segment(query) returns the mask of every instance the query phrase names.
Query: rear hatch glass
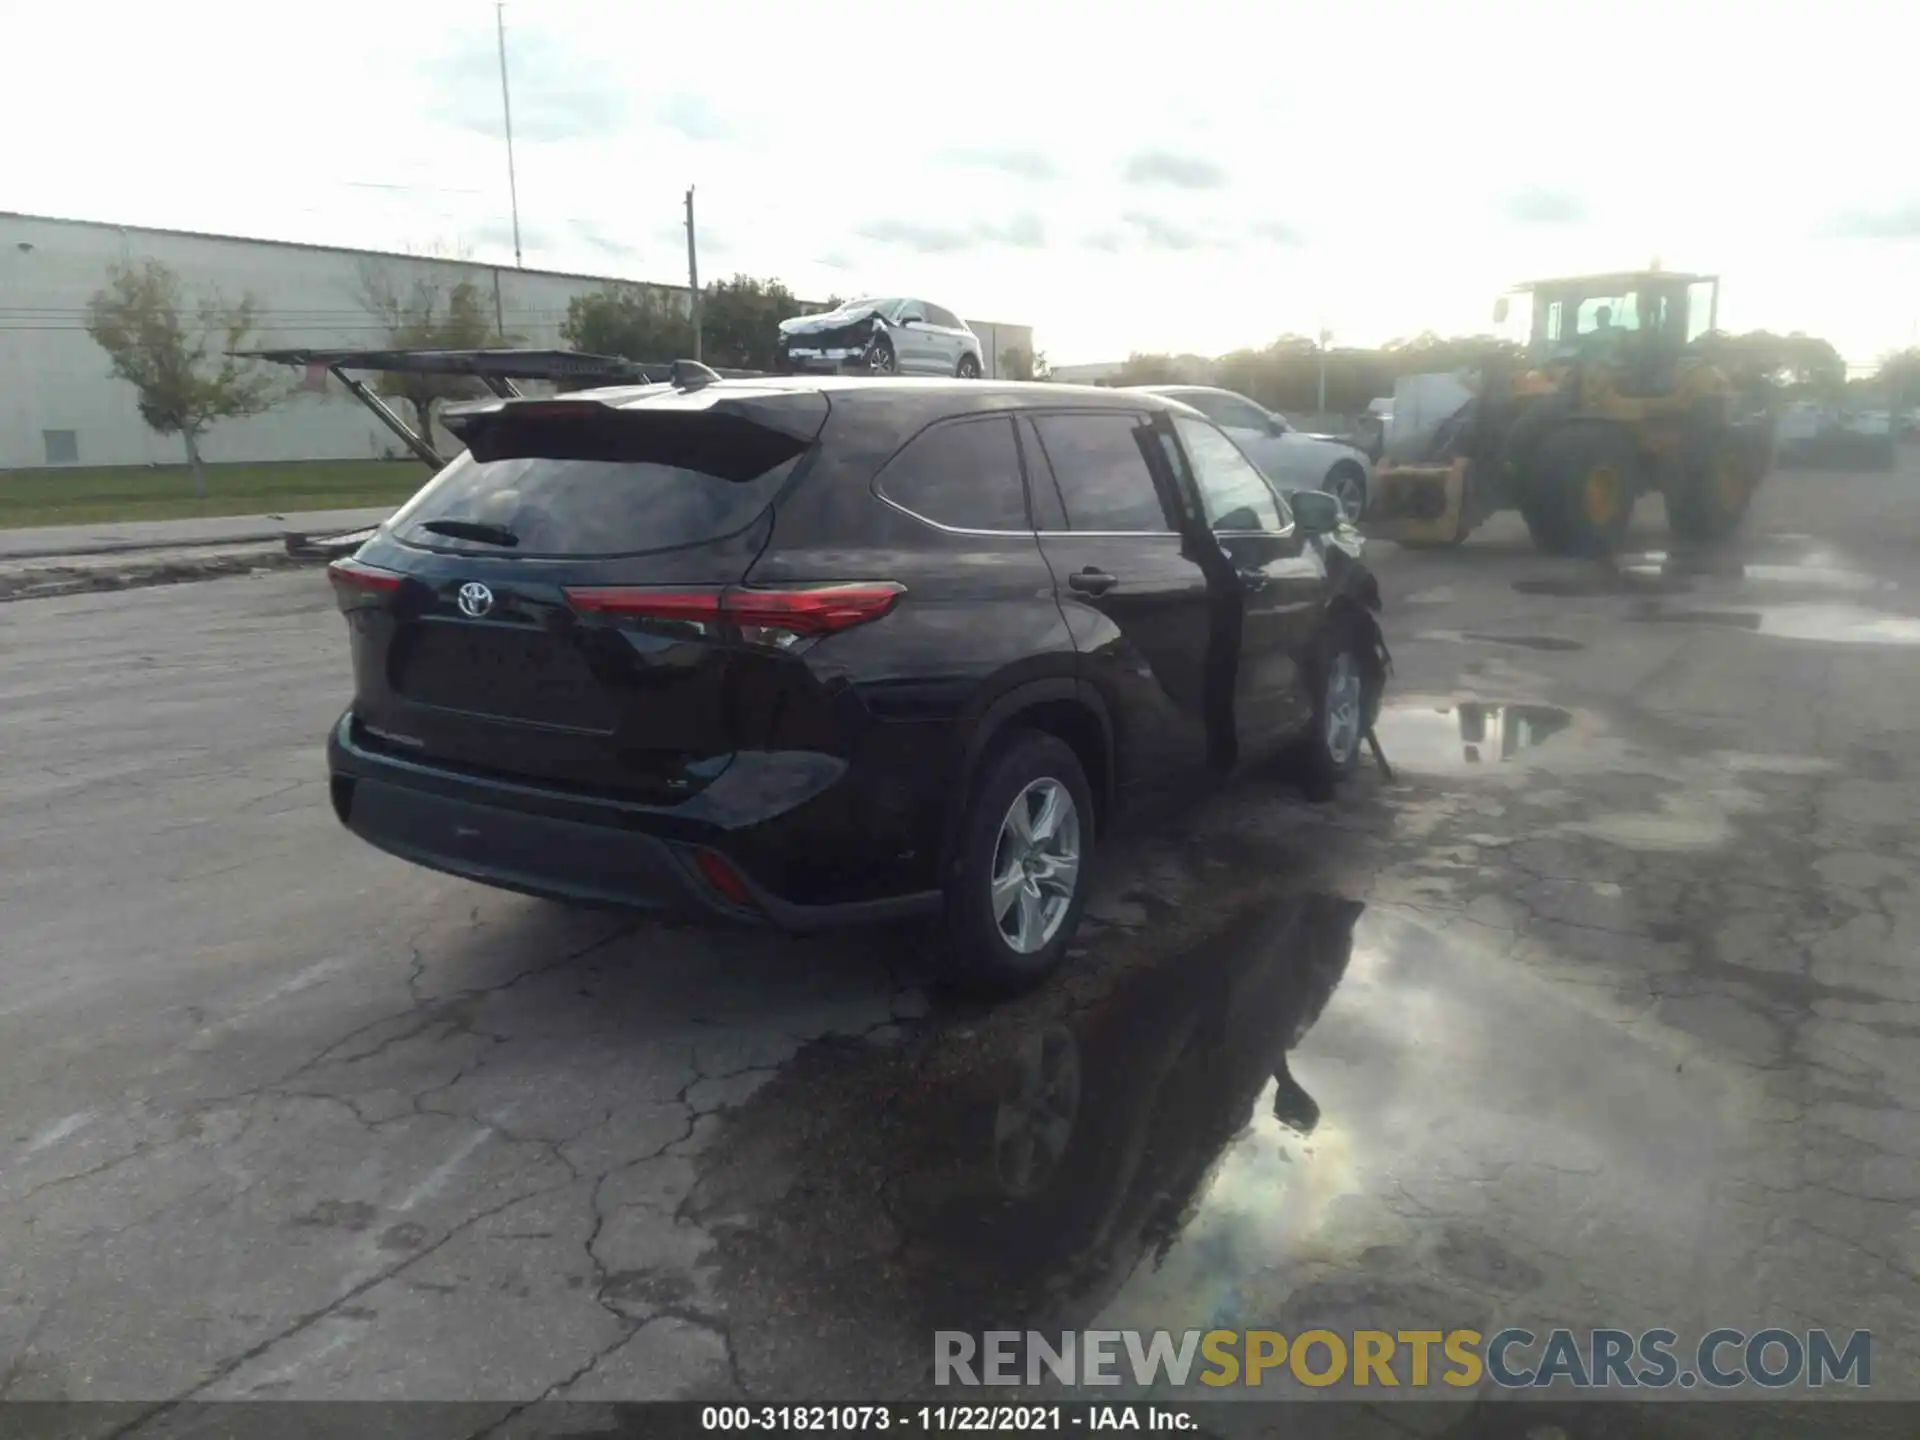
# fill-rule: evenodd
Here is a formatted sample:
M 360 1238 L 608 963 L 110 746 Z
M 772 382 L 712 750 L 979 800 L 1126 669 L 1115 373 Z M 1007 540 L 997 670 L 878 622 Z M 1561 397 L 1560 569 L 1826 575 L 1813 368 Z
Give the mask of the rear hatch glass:
M 359 612 L 355 626 L 356 714 L 368 734 L 418 760 L 612 793 L 677 801 L 712 779 L 712 761 L 739 747 L 730 700 L 744 661 L 693 625 L 636 627 L 614 615 L 581 611 L 568 600 L 568 587 L 631 586 L 695 593 L 740 583 L 768 538 L 778 497 L 806 464 L 826 411 L 818 396 L 661 394 L 622 409 L 599 401 L 525 402 L 450 418 L 469 447 L 398 513 L 361 557 L 368 565 L 402 568 L 411 582 L 405 597 Z
M 591 403 L 570 411 L 551 405 L 528 419 L 496 420 L 469 433 L 470 450 L 451 463 L 389 521 L 389 532 L 408 545 L 428 549 L 519 558 L 592 558 L 631 555 L 709 543 L 744 530 L 764 512 L 803 460 L 809 441 L 728 414 L 617 410 Z

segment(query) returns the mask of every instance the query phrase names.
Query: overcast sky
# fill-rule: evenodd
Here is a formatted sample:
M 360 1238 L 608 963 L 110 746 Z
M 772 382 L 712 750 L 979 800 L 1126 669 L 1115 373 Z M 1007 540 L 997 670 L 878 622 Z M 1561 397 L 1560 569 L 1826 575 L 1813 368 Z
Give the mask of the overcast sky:
M 1538 275 L 1662 263 L 1724 275 L 1723 323 L 1826 334 L 1858 365 L 1920 338 L 1920 164 L 1906 92 L 1920 48 L 1899 4 L 1407 3 L 1092 5 L 1079 0 L 605 4 L 587 0 L 512 0 L 506 12 L 523 246 L 528 267 L 685 282 L 682 192 L 697 185 L 703 276 L 776 275 L 802 295 L 913 292 L 978 319 L 1029 323 L 1055 363 L 1120 358 L 1130 349 L 1216 352 L 1326 325 L 1356 345 L 1417 331 L 1482 331 L 1502 286 Z M 0 209 L 380 249 L 451 247 L 507 264 L 513 255 L 491 0 L 100 3 L 2 1 L 11 63 L 0 93 Z

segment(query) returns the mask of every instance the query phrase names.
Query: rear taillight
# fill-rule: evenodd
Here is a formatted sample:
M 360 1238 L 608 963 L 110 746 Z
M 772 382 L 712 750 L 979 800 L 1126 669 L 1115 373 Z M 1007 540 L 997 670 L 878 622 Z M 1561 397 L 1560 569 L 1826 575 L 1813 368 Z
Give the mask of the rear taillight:
M 726 859 L 713 850 L 699 849 L 695 857 L 697 866 L 706 882 L 733 903 L 744 907 L 752 904 L 751 894 L 742 878 Z
M 351 558 L 343 558 L 329 564 L 328 574 L 334 588 L 337 603 L 343 612 L 382 602 L 397 592 L 405 582 L 404 576 L 359 562 Z
M 640 587 L 574 587 L 565 591 L 568 602 L 577 612 L 638 620 L 669 622 L 698 627 L 702 634 L 727 629 L 746 642 L 788 649 L 804 640 L 839 632 L 882 617 L 894 607 L 905 588 L 891 581 L 764 589 L 730 588 L 693 590 Z

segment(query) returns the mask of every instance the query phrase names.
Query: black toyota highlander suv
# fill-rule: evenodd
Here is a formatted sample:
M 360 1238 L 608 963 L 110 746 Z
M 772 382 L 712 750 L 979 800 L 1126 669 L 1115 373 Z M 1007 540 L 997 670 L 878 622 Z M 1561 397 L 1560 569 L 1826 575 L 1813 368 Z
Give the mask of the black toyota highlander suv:
M 544 897 L 690 913 L 802 931 L 856 921 L 938 915 L 951 981 L 1000 991 L 1032 983 L 1056 966 L 1079 920 L 1097 839 L 1130 800 L 1278 752 L 1320 793 L 1355 766 L 1386 675 L 1376 586 L 1332 496 L 1279 496 L 1220 429 L 1179 402 L 1136 392 L 1035 384 L 851 378 L 720 380 L 690 365 L 672 383 L 458 406 L 448 422 L 468 447 L 330 577 L 350 629 L 356 694 L 328 740 L 332 804 L 344 825 L 382 850 L 437 870 Z

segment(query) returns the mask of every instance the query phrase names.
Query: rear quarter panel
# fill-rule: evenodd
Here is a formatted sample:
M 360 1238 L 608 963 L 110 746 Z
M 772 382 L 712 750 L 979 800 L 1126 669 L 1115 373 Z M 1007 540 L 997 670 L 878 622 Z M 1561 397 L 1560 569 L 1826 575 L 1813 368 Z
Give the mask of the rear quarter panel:
M 860 782 L 849 789 L 861 811 L 848 819 L 876 836 L 875 853 L 913 872 L 936 857 L 971 735 L 998 699 L 1035 680 L 1074 680 L 1077 654 L 1054 592 L 1053 575 L 1033 534 L 957 532 L 941 529 L 895 508 L 872 493 L 871 476 L 885 455 L 817 475 L 776 522 L 773 541 L 749 574 L 749 583 L 759 585 L 865 580 L 898 582 L 906 591 L 888 616 L 819 642 L 804 661 L 826 694 L 845 697 L 847 723 L 858 729 L 850 760 Z

